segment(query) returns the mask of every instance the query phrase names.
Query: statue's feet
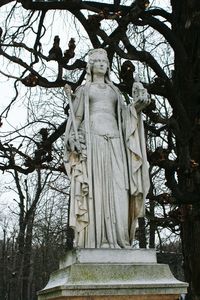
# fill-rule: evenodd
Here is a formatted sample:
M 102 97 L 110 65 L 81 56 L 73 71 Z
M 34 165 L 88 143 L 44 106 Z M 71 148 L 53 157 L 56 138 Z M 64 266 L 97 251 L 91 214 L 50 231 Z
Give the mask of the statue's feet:
M 101 245 L 101 248 L 111 248 L 109 244 L 107 242 L 103 242 Z

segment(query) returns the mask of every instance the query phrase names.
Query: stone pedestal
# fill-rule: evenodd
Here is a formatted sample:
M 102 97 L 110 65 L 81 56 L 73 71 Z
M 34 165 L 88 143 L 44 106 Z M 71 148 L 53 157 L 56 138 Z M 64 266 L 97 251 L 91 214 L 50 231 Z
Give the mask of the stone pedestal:
M 162 298 L 162 300 L 177 300 L 182 293 L 186 293 L 187 288 L 187 284 L 179 281 L 174 278 L 168 266 L 164 264 L 158 264 L 156 260 L 156 254 L 155 250 L 139 249 L 140 250 L 112 249 L 78 249 L 67 252 L 66 256 L 60 261 L 59 270 L 51 274 L 50 280 L 45 288 L 38 293 L 38 300 L 118 300 L 157 300 Z

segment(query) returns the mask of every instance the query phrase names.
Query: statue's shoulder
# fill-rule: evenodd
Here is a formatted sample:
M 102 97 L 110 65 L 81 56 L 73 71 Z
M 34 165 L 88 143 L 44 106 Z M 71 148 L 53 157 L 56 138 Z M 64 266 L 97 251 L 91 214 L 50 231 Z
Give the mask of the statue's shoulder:
M 117 85 L 113 84 L 112 85 L 112 86 L 118 96 L 118 98 L 122 99 L 123 97 L 123 93 L 122 92 Z
M 120 91 L 116 85 L 112 82 L 108 82 L 107 84 L 109 85 L 111 89 L 115 91 L 116 93 L 120 93 Z

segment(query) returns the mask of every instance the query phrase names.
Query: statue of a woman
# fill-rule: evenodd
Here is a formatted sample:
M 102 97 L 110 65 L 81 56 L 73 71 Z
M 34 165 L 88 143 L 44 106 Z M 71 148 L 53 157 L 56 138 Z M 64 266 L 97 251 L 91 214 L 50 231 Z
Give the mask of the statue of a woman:
M 133 84 L 133 104 L 125 105 L 119 90 L 110 80 L 110 69 L 106 51 L 102 49 L 94 49 L 89 52 L 86 83 L 77 89 L 71 108 L 71 114 L 67 123 L 65 137 L 65 153 L 64 160 L 67 173 L 71 181 L 71 188 L 70 225 L 75 231 L 75 246 L 83 248 L 130 248 L 134 237 L 137 218 L 144 215 L 144 200 L 147 194 L 149 187 L 148 165 L 146 157 L 146 151 L 143 127 L 140 112 L 145 106 L 149 104 L 149 100 L 146 89 L 138 81 Z M 66 94 L 70 97 L 67 85 L 65 88 Z

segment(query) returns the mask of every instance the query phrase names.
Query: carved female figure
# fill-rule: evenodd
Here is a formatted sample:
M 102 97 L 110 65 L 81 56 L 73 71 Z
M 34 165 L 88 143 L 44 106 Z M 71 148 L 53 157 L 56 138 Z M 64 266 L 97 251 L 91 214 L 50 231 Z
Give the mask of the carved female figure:
M 67 123 L 65 137 L 65 153 L 64 160 L 67 173 L 71 181 L 71 191 L 70 224 L 75 230 L 76 246 L 84 248 L 130 248 L 134 237 L 137 218 L 144 215 L 144 199 L 147 194 L 149 187 L 148 165 L 146 155 L 143 127 L 140 112 L 149 102 L 147 92 L 139 82 L 134 85 L 133 96 L 135 100 L 133 104 L 125 105 L 120 92 L 110 80 L 110 69 L 106 51 L 102 49 L 94 49 L 89 52 L 86 83 L 78 88 L 75 94 L 72 111 Z M 64 87 L 69 98 L 69 87 Z

